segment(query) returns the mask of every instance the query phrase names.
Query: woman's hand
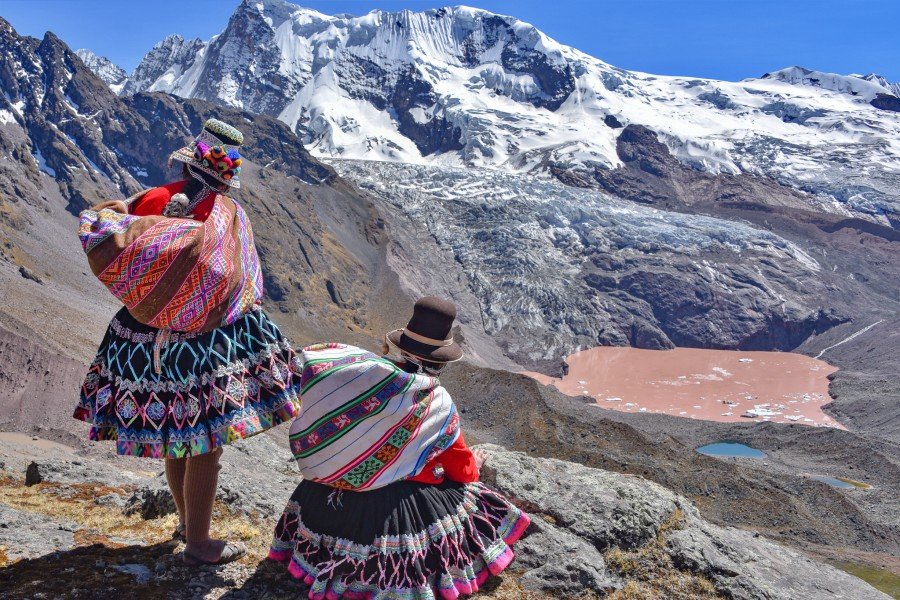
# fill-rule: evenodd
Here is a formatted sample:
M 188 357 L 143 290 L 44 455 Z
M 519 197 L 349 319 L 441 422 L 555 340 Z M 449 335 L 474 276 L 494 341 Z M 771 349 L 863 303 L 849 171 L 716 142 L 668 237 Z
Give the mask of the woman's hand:
M 485 450 L 480 448 L 477 448 L 472 451 L 478 468 L 480 470 L 484 464 L 490 457 L 490 453 Z

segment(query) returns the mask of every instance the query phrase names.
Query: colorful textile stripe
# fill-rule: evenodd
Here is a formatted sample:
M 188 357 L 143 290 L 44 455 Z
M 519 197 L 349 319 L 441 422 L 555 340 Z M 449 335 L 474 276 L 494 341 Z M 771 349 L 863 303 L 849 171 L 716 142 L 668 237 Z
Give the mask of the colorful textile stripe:
M 129 215 L 123 202 L 104 203 L 81 213 L 79 235 L 91 268 L 101 281 L 129 310 L 138 321 L 157 328 L 185 332 L 210 331 L 216 327 L 234 322 L 260 301 L 263 293 L 262 274 L 250 224 L 243 210 L 230 198 L 219 195 L 206 222 L 157 216 L 138 217 Z
M 418 474 L 427 462 L 428 457 L 441 453 L 455 442 L 459 434 L 459 422 L 454 402 L 436 378 L 407 373 L 390 361 L 350 345 L 331 344 L 306 347 L 301 353 L 301 395 L 303 402 L 299 415 L 292 425 L 290 436 L 291 448 L 305 478 L 346 490 L 362 490 L 375 489 Z
M 99 211 L 93 210 L 82 211 L 79 220 L 79 236 L 84 252 L 89 252 L 112 236 L 126 232 L 140 217 L 129 215 L 125 212 L 120 212 L 107 208 Z
M 225 301 L 230 276 L 234 269 L 236 241 L 230 231 L 230 225 L 235 216 L 234 211 L 228 211 L 223 203 L 217 202 L 204 225 L 213 225 L 204 227 L 199 256 L 176 293 L 147 324 L 154 327 L 182 331 L 193 331 L 204 328 L 209 312 L 208 307 L 218 305 Z
M 225 322 L 232 322 L 248 311 L 254 305 L 261 302 L 264 290 L 260 261 L 256 249 L 252 230 L 248 217 L 240 205 L 235 201 L 236 212 L 238 223 L 238 233 L 241 252 L 241 283 L 233 294 L 225 318 Z
M 120 299 L 126 306 L 135 305 L 154 288 L 190 241 L 190 237 L 194 230 L 200 227 L 199 222 L 192 228 L 172 219 L 155 224 L 145 233 L 141 244 L 133 243 L 117 256 L 114 260 L 97 278 Z M 169 250 L 163 250 L 167 245 Z

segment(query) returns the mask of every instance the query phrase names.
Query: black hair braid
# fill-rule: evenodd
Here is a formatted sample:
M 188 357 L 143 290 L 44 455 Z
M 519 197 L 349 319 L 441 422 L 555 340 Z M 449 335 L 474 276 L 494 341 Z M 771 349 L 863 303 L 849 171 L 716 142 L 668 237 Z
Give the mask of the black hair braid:
M 182 176 L 186 182 L 182 191 L 188 198 L 193 199 L 204 190 L 203 189 L 207 188 L 221 192 L 226 186 L 209 175 L 197 169 L 191 169 L 187 163 L 183 163 Z M 201 178 L 200 180 L 196 176 Z

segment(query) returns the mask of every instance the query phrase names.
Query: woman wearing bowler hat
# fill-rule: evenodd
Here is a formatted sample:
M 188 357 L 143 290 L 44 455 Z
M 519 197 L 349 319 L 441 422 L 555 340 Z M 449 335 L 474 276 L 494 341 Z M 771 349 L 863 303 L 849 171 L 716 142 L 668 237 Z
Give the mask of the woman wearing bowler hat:
M 310 586 L 308 598 L 452 598 L 476 592 L 490 574 L 502 572 L 514 558 L 511 546 L 531 523 L 529 517 L 502 496 L 479 482 L 479 470 L 487 456 L 465 446 L 455 405 L 438 378 L 446 364 L 461 359 L 463 352 L 450 333 L 457 311 L 451 302 L 433 297 L 420 298 L 406 327 L 386 334 L 381 356 L 344 344 L 317 344 L 301 350 L 301 409 L 290 431 L 291 447 L 304 478 L 294 492 L 277 525 L 269 558 L 286 563 L 290 574 Z

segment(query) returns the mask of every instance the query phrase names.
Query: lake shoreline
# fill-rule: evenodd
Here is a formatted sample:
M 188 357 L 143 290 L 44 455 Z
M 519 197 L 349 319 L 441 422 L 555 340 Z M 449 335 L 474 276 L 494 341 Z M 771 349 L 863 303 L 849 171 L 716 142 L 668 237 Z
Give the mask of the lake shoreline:
M 563 377 L 550 377 L 533 371 L 523 373 L 570 396 L 591 398 L 600 407 L 622 412 L 658 414 L 721 422 L 773 422 L 845 429 L 844 425 L 822 409 L 833 401 L 828 392 L 830 379 L 838 369 L 822 360 L 791 352 L 718 350 L 687 348 L 656 350 L 605 346 L 579 351 L 566 358 Z

